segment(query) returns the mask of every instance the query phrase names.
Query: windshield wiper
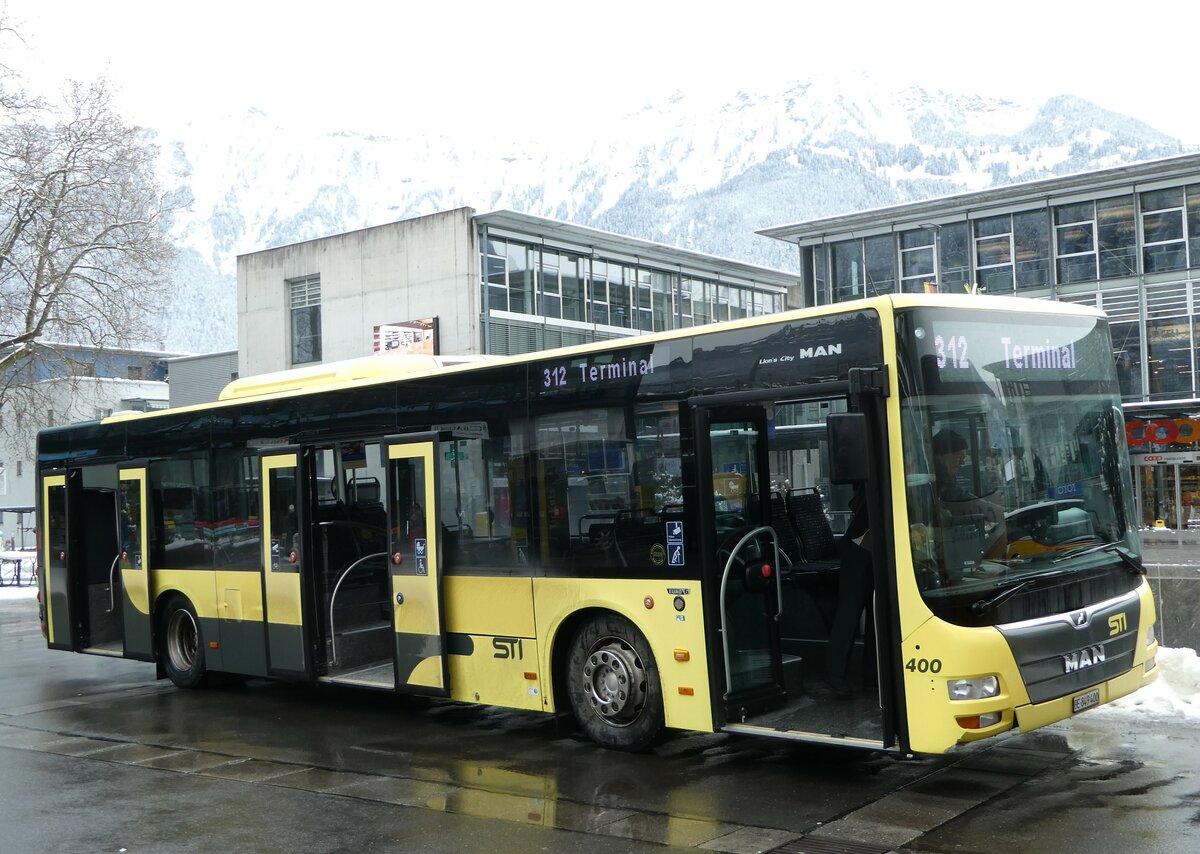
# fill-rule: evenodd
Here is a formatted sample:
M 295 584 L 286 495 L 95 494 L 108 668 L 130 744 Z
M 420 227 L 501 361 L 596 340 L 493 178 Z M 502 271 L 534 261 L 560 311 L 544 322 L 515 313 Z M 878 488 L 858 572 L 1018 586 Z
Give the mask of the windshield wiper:
M 1056 564 L 1067 559 L 1103 551 L 1110 553 L 1118 557 L 1132 573 L 1140 575 L 1147 574 L 1144 565 L 1133 556 L 1123 545 L 1124 541 L 1117 541 L 1090 546 L 1086 546 L 1068 550 L 1059 554 L 1049 563 Z
M 1053 570 L 1035 574 L 1023 575 L 1019 580 L 1014 578 L 1011 586 L 1005 587 L 992 596 L 977 601 L 971 605 L 972 613 L 981 614 L 1003 603 L 1017 593 L 1034 583 L 1049 579 L 1064 577 L 1074 575 L 1075 570 Z
M 1032 579 L 1027 579 L 1003 589 L 994 595 L 990 597 L 976 601 L 971 605 L 971 610 L 974 614 L 978 615 L 999 605 L 1006 601 L 1031 583 Z

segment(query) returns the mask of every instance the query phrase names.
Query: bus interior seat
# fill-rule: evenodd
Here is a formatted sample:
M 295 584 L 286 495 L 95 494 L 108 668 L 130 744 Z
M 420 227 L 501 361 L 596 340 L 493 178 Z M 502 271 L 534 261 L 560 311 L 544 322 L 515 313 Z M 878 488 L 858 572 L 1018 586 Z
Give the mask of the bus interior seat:
M 803 558 L 803 550 L 799 536 L 796 531 L 787 512 L 785 495 L 781 492 L 772 492 L 769 497 L 771 524 L 775 531 L 777 536 L 779 548 L 788 565 L 795 565 L 801 562 Z
M 835 538 L 829 521 L 825 514 L 820 494 L 813 487 L 791 490 L 786 497 L 787 513 L 802 545 L 805 563 L 834 571 L 840 564 Z
M 376 476 L 348 478 L 345 493 L 350 504 L 362 507 L 378 505 L 382 507 L 380 482 Z

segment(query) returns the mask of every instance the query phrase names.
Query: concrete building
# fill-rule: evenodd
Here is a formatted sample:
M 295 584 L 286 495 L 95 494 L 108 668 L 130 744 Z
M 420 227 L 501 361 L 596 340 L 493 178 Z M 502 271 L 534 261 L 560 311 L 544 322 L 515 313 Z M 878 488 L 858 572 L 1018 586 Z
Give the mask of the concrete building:
M 167 359 L 176 354 L 133 349 L 105 350 L 77 345 L 63 345 L 53 347 L 55 355 L 38 361 L 36 381 L 39 408 L 31 423 L 28 412 L 19 417 L 10 408 L 0 413 L 0 419 L 16 428 L 0 434 L 0 508 L 31 507 L 34 503 L 36 484 L 35 446 L 37 431 L 45 427 L 98 419 L 122 410 L 144 411 L 168 408 Z M 5 521 L 4 533 L 8 539 L 10 522 Z
M 243 377 L 396 350 L 452 355 L 512 354 L 779 311 L 800 305 L 799 277 L 783 272 L 553 220 L 505 211 L 477 215 L 470 207 L 238 256 L 239 374 Z
M 239 377 L 238 368 L 238 352 L 233 350 L 177 357 L 165 360 L 169 376 L 169 407 L 179 407 L 216 401 L 226 385 Z

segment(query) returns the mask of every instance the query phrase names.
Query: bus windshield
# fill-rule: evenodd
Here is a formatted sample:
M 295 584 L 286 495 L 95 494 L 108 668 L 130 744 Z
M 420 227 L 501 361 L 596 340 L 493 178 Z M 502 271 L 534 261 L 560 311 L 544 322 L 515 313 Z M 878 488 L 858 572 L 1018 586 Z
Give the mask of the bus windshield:
M 1035 314 L 1002 323 L 988 322 L 986 313 L 923 309 L 898 315 L 899 338 L 910 346 L 900 365 L 901 409 L 908 516 L 913 561 L 923 599 L 936 615 L 960 625 L 996 625 L 1070 611 L 1135 589 L 1141 572 L 1140 546 L 1135 527 L 1123 422 L 1107 325 L 1100 319 Z

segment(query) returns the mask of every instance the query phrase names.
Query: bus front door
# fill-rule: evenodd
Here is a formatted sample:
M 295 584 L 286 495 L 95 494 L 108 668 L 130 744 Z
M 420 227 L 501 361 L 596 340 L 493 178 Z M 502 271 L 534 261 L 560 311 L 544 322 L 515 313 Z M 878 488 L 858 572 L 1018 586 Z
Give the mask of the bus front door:
M 705 577 L 719 589 L 718 610 L 723 651 L 725 681 L 723 695 L 729 720 L 741 719 L 776 706 L 785 697 L 783 661 L 780 646 L 780 609 L 779 556 L 777 537 L 769 522 L 769 471 L 767 450 L 768 422 L 764 407 L 700 408 L 695 409 L 702 528 L 708 565 Z
M 441 577 L 443 529 L 439 504 L 437 455 L 440 447 L 437 434 L 390 437 L 384 444 L 387 467 L 387 507 L 390 544 L 389 555 L 395 638 L 396 685 L 398 691 L 429 696 L 444 697 L 449 695 L 449 678 Z

